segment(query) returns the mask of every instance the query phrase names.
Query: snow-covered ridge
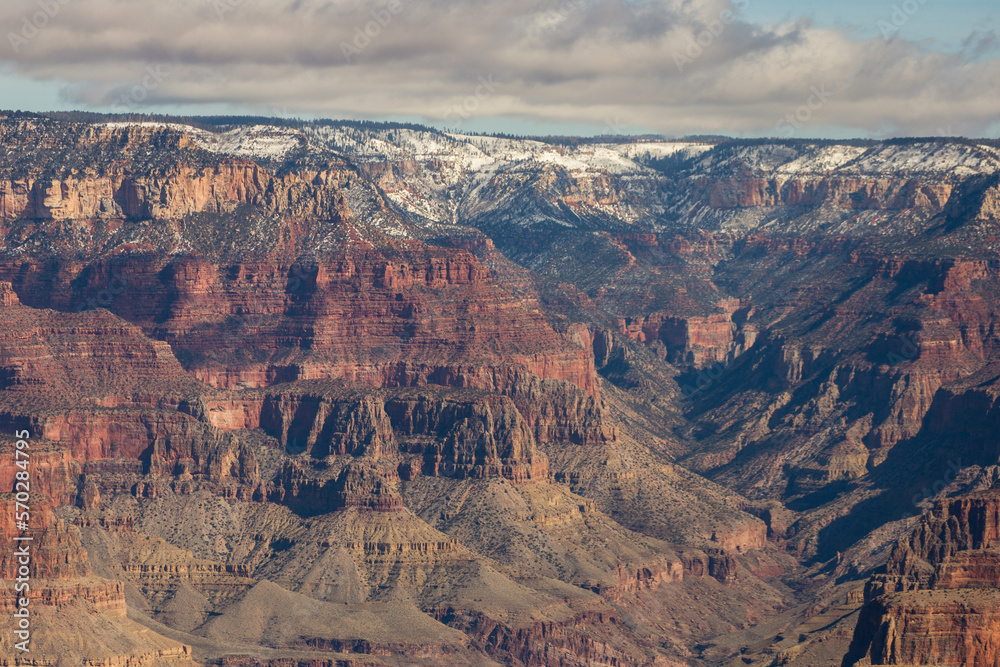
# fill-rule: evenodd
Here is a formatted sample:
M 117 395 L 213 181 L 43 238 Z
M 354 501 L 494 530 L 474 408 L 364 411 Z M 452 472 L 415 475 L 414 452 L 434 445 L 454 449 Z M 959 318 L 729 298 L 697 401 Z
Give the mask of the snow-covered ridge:
M 790 180 L 844 179 L 854 181 L 832 189 L 838 192 L 864 192 L 874 180 L 892 181 L 892 189 L 906 182 L 954 184 L 974 175 L 1000 173 L 1000 151 L 990 142 L 975 143 L 950 139 L 890 142 L 801 140 L 703 142 L 691 141 L 547 142 L 538 140 L 445 133 L 427 129 L 358 124 L 304 123 L 291 127 L 263 125 L 240 126 L 217 132 L 167 123 L 110 123 L 110 127 L 143 125 L 185 132 L 196 146 L 214 153 L 258 160 L 266 169 L 304 157 L 318 163 L 342 157 L 359 172 L 363 187 L 350 189 L 347 195 L 360 229 L 397 239 L 439 232 L 438 225 L 562 226 L 589 229 L 629 226 L 638 228 L 773 229 L 781 232 L 826 229 L 840 233 L 890 233 L 896 227 L 872 222 L 885 212 L 860 211 L 834 203 L 790 221 L 787 207 L 768 205 L 715 206 L 705 199 L 706 187 L 723 198 L 740 191 L 746 178 L 772 180 L 779 190 Z M 931 209 L 918 203 L 907 215 L 933 215 Z
M 576 175 L 622 174 L 649 171 L 640 160 L 654 159 L 681 152 L 693 156 L 710 149 L 712 145 L 687 142 L 659 142 L 620 144 L 590 144 L 568 147 L 532 140 L 399 129 L 366 131 L 348 127 L 311 126 L 304 130 L 312 143 L 322 145 L 360 161 L 394 162 L 404 160 L 445 162 L 445 170 L 453 169 L 465 172 L 493 172 L 517 167 L 533 169 L 555 167 Z
M 647 161 L 677 155 L 695 159 L 694 171 L 710 175 L 738 169 L 780 176 L 823 176 L 835 173 L 865 175 L 919 175 L 954 177 L 994 173 L 1000 169 L 1000 149 L 947 140 L 908 144 L 878 143 L 869 146 L 823 142 L 790 142 L 758 143 L 746 146 L 677 141 L 655 141 L 583 144 L 569 147 L 539 141 L 397 128 L 360 128 L 344 125 L 307 124 L 301 129 L 264 125 L 241 126 L 221 132 L 209 132 L 182 124 L 157 122 L 110 122 L 97 125 L 110 128 L 154 127 L 187 133 L 199 147 L 217 153 L 267 161 L 281 160 L 297 149 L 332 150 L 359 162 L 436 161 L 446 178 L 464 178 L 474 173 L 489 174 L 507 170 L 558 169 L 574 176 L 613 175 L 651 173 Z
M 156 122 L 109 122 L 95 125 L 111 129 L 121 129 L 137 127 L 178 131 L 189 136 L 198 147 L 210 152 L 266 161 L 283 159 L 292 151 L 303 145 L 306 141 L 302 132 L 288 128 L 265 125 L 242 126 L 222 132 L 211 132 L 183 124 Z
M 682 154 L 686 157 L 694 157 L 702 154 L 712 149 L 715 144 L 686 142 L 639 142 L 624 144 L 610 144 L 611 149 L 623 156 L 634 159 L 638 158 L 657 159 Z
M 95 123 L 94 127 L 103 127 L 113 129 L 117 129 L 137 127 L 165 129 L 170 129 L 182 132 L 189 133 L 196 130 L 190 126 L 181 124 L 174 123 L 156 122 L 145 121 L 143 122 L 111 122 Z
M 988 152 L 979 147 L 961 143 L 941 142 L 932 142 L 901 146 L 882 144 L 861 157 L 852 167 L 860 173 L 896 174 L 918 172 L 926 174 L 949 175 L 965 177 L 977 174 L 991 174 L 1000 169 L 1000 163 L 995 152 Z
M 409 128 L 308 123 L 296 129 L 265 125 L 242 126 L 215 133 L 178 125 L 142 123 L 186 132 L 197 146 L 214 153 L 258 160 L 271 165 L 306 154 L 323 159 L 339 154 L 352 161 L 403 217 L 414 224 L 470 224 L 495 216 L 525 225 L 546 221 L 561 225 L 618 223 L 659 225 L 665 214 L 684 217 L 701 215 L 672 179 L 652 166 L 655 160 L 674 157 L 680 178 L 739 179 L 750 176 L 775 180 L 836 178 L 865 179 L 922 179 L 954 182 L 978 174 L 1000 172 L 1000 150 L 948 139 L 921 142 L 737 141 L 715 144 L 686 141 L 634 141 L 564 145 L 536 140 L 468 135 Z M 370 222 L 390 235 L 402 235 L 406 232 L 374 217 Z
M 239 127 L 220 133 L 213 133 L 197 130 L 191 133 L 193 139 L 198 146 L 209 151 L 235 156 L 268 160 L 279 160 L 285 157 L 292 151 L 305 144 L 305 137 L 300 131 L 274 126 L 256 125 Z
M 996 151 L 989 148 L 951 141 L 940 141 L 908 144 L 880 143 L 869 146 L 829 143 L 800 145 L 783 143 L 761 144 L 706 152 L 697 165 L 697 171 L 707 175 L 724 175 L 732 172 L 749 170 L 761 176 L 773 175 L 778 176 L 814 177 L 832 176 L 892 177 L 963 178 L 977 174 L 991 174 L 1000 170 L 1000 157 Z

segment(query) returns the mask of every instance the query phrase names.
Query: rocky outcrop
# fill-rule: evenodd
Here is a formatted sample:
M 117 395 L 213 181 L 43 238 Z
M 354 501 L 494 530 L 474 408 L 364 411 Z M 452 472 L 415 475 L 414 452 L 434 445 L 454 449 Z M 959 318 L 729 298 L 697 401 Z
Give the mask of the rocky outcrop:
M 121 581 L 107 581 L 89 577 L 65 581 L 41 580 L 30 592 L 31 604 L 53 607 L 67 607 L 76 602 L 83 601 L 89 603 L 95 611 L 116 611 L 124 613 L 126 609 L 124 585 Z M 16 610 L 16 596 L 4 596 L 0 602 L 0 612 L 11 613 Z
M 646 664 L 647 657 L 619 650 L 609 641 L 610 637 L 594 638 L 589 633 L 596 627 L 602 627 L 604 631 L 613 634 L 621 622 L 614 614 L 584 612 L 562 621 L 539 621 L 520 628 L 513 628 L 481 614 L 464 612 L 450 607 L 435 609 L 434 618 L 467 634 L 475 647 L 498 659 L 514 660 L 527 667 L 554 667 L 558 665 L 613 665 L 620 667 Z
M 377 386 L 411 386 L 429 383 L 504 392 L 524 373 L 570 382 L 592 395 L 596 387 L 590 352 L 570 343 L 550 329 L 539 314 L 527 311 L 488 279 L 485 269 L 467 252 L 429 248 L 409 250 L 395 259 L 374 250 L 333 253 L 304 266 L 287 256 L 293 248 L 268 248 L 272 260 L 230 265 L 191 255 L 165 262 L 138 255 L 117 260 L 111 269 L 105 264 L 67 268 L 58 290 L 49 281 L 33 283 L 50 269 L 40 264 L 6 268 L 19 273 L 17 289 L 23 301 L 37 307 L 77 308 L 115 283 L 114 293 L 98 303 L 167 341 L 198 379 L 217 387 L 262 386 L 290 380 L 339 377 Z M 256 360 L 240 355 L 219 343 L 236 332 L 258 351 Z
M 29 511 L 29 530 L 17 530 L 13 521 L 9 522 L 0 534 L 5 538 L 7 543 L 22 548 L 27 547 L 27 556 L 17 553 L 13 547 L 5 551 L 0 557 L 0 573 L 4 579 L 9 581 L 27 575 L 30 579 L 49 580 L 70 580 L 91 575 L 91 571 L 86 550 L 82 548 L 78 528 L 54 517 L 50 500 L 39 494 L 35 494 L 28 505 Z M 23 512 L 23 507 L 17 508 L 14 494 L 1 494 L 0 504 L 12 517 Z M 22 542 L 15 542 L 14 537 L 31 538 Z
M 319 381 L 235 398 L 209 398 L 182 408 L 224 430 L 258 428 L 275 437 L 287 452 L 319 458 L 344 455 L 395 460 L 401 454 L 420 454 L 423 474 L 461 478 L 504 477 L 513 481 L 544 480 L 548 473 L 546 456 L 537 449 L 533 432 L 510 398 L 476 391 L 418 391 L 358 392 Z
M 379 395 L 346 396 L 339 399 L 318 393 L 310 395 L 269 394 L 256 405 L 243 404 L 237 410 L 243 413 L 243 419 L 232 420 L 227 414 L 219 416 L 214 402 L 207 410 L 207 418 L 218 426 L 232 428 L 260 428 L 277 438 L 283 447 L 291 453 L 306 453 L 316 458 L 341 455 L 382 457 L 395 455 L 397 449 L 394 433 L 382 399 Z M 259 410 L 253 415 L 247 411 Z
M 80 403 L 96 407 L 149 406 L 168 404 L 178 396 L 199 390 L 199 385 L 184 372 L 167 344 L 146 339 L 140 329 L 103 311 L 73 315 L 24 307 L 7 283 L 0 283 L 0 295 L 8 304 L 0 313 L 0 388 L 5 391 L 3 398 L 8 410 L 16 410 L 21 401 L 26 401 L 36 410 L 49 404 L 53 407 Z
M 347 508 L 364 509 L 381 512 L 394 512 L 403 509 L 404 505 L 398 489 L 400 480 L 397 469 L 383 461 L 360 460 L 350 462 L 342 468 L 337 476 L 332 478 L 318 478 L 310 475 L 302 466 L 295 463 L 287 463 L 269 488 L 266 498 L 271 501 L 286 504 L 304 515 L 316 515 Z
M 758 333 L 754 326 L 743 326 L 751 309 L 737 299 L 723 301 L 720 306 L 724 312 L 705 316 L 672 316 L 665 313 L 654 313 L 639 320 L 621 319 L 618 324 L 620 332 L 640 342 L 651 345 L 659 341 L 662 345 L 662 357 L 668 362 L 680 365 L 687 364 L 700 368 L 710 364 L 727 363 L 753 346 Z
M 720 550 L 706 552 L 700 551 L 682 552 L 681 559 L 684 574 L 695 577 L 711 577 L 723 584 L 732 585 L 738 580 L 738 574 L 739 566 L 736 558 Z
M 0 281 L 0 306 L 7 308 L 21 305 L 19 299 L 13 289 L 12 285 L 8 282 Z
M 88 412 L 70 412 L 40 419 L 36 430 L 42 437 L 52 441 L 67 443 L 73 460 L 81 463 L 109 459 L 126 459 L 143 463 L 143 473 L 154 475 L 198 476 L 221 481 L 228 479 L 254 481 L 258 476 L 254 454 L 231 435 L 220 433 L 182 413 L 163 411 L 96 410 Z
M 846 664 L 854 664 L 854 660 L 867 658 L 874 665 L 962 665 L 991 666 L 1000 664 L 1000 613 L 997 608 L 1000 597 L 996 590 L 970 590 L 961 594 L 926 591 L 890 594 L 877 598 L 862 609 Z
M 790 177 L 768 178 L 746 175 L 741 177 L 717 179 L 696 179 L 691 184 L 691 190 L 699 200 L 714 208 L 797 206 L 819 207 L 824 205 L 850 209 L 883 209 L 896 210 L 918 208 L 941 209 L 948 201 L 955 186 L 953 183 L 894 177 L 850 177 L 798 178 Z
M 956 190 L 945 209 L 945 214 L 952 226 L 958 226 L 970 221 L 979 224 L 994 222 L 1000 217 L 1000 191 L 998 185 L 1000 177 L 996 174 L 973 177 L 962 183 Z
M 422 453 L 425 474 L 455 476 L 461 478 L 503 477 L 512 481 L 545 480 L 548 475 L 548 458 L 537 449 L 532 432 L 510 399 L 486 395 L 459 400 L 431 400 L 425 395 L 402 394 L 390 399 L 386 405 L 386 411 L 398 436 L 403 440 L 402 448 L 411 453 Z M 431 445 L 422 445 L 421 441 L 428 437 L 432 439 Z
M 520 372 L 506 393 L 511 399 L 530 427 L 538 443 L 569 443 L 581 445 L 597 445 L 615 441 L 618 436 L 617 427 L 606 419 L 600 398 L 564 381 L 544 379 L 535 374 Z M 591 356 L 588 363 L 593 364 Z
M 84 130 L 77 138 L 77 150 L 84 154 L 90 149 L 114 144 L 126 159 L 107 165 L 89 165 L 76 169 L 61 165 L 66 173 L 54 178 L 31 172 L 0 180 L 0 220 L 7 222 L 24 219 L 64 220 L 177 219 L 200 213 L 226 213 L 248 204 L 265 211 L 297 218 L 316 217 L 334 219 L 351 215 L 343 190 L 356 175 L 342 163 L 331 163 L 322 168 L 275 176 L 253 161 L 246 159 L 215 159 L 202 153 L 187 134 L 171 128 L 106 126 Z M 141 159 L 141 151 L 152 146 L 164 153 L 176 152 L 177 161 L 152 171 L 138 169 L 128 158 Z
M 29 447 L 26 451 L 30 463 L 28 467 L 31 477 L 31 493 L 38 498 L 45 498 L 55 506 L 70 502 L 76 495 L 77 476 L 80 468 L 73 459 L 69 451 L 55 443 L 28 438 Z M 14 440 L 0 442 L 0 454 L 3 458 L 0 467 L 0 493 L 15 493 L 16 474 L 24 470 L 18 466 L 15 453 Z M 21 461 L 27 460 L 22 456 Z M 12 428 L 6 432 L 13 432 Z
M 845 665 L 867 658 L 873 664 L 929 664 L 1000 665 L 1000 613 L 996 610 L 1000 597 L 1000 496 L 994 490 L 937 502 L 933 510 L 924 515 L 917 527 L 894 546 L 884 573 L 874 575 L 865 587 L 865 604 L 858 621 Z
M 619 566 L 617 571 L 618 577 L 614 584 L 593 586 L 591 590 L 610 601 L 619 602 L 627 597 L 641 595 L 647 592 L 658 590 L 663 584 L 680 583 L 686 573 L 695 576 L 702 576 L 689 572 L 682 557 L 680 562 L 673 559 L 666 560 L 637 568 Z

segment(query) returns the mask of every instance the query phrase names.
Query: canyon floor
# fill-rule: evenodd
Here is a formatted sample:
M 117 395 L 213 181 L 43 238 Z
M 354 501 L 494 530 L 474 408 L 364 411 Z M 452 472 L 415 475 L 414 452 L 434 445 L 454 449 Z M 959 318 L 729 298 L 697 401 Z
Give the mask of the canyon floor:
M 148 119 L 0 112 L 0 452 L 1 557 L 0 665 L 319 667 L 339 665 L 682 666 L 1000 665 L 1000 144 L 966 139 L 863 141 L 536 139 L 450 134 L 411 125 L 259 119 Z M 16 635 L 26 579 L 30 641 Z

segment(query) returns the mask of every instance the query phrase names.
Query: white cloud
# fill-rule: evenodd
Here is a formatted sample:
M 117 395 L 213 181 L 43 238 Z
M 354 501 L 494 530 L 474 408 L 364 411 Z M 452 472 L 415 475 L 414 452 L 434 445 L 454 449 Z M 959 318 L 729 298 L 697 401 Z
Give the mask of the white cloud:
M 0 60 L 32 79 L 71 82 L 63 93 L 79 105 L 104 106 L 142 82 L 149 64 L 170 73 L 142 102 L 152 104 L 278 106 L 321 115 L 378 117 L 408 115 L 438 122 L 456 102 L 475 94 L 478 77 L 491 75 L 502 84 L 475 109 L 478 116 L 515 116 L 561 123 L 582 122 L 603 125 L 607 118 L 672 134 L 696 132 L 768 132 L 782 118 L 808 104 L 813 87 L 831 86 L 837 90 L 798 130 L 805 137 L 811 127 L 835 125 L 900 134 L 933 134 L 947 126 L 957 133 L 975 134 L 987 131 L 1000 109 L 1000 60 L 983 57 L 990 35 L 971 37 L 964 54 L 940 54 L 900 38 L 859 40 L 844 31 L 816 26 L 807 21 L 768 26 L 747 24 L 737 11 L 747 0 L 391 0 L 172 0 L 5 0 L 0 10 L 0 25 L 16 39 Z M 20 31 L 44 7 L 57 7 L 37 34 L 26 40 Z

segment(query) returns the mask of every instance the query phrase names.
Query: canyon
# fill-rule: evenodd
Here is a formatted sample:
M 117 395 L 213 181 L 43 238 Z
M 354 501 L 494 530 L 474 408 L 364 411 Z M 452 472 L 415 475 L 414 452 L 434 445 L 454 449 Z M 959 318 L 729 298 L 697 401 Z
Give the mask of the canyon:
M 314 121 L 141 122 L 0 111 L 0 456 L 0 505 L 14 515 L 19 432 L 29 433 L 32 517 L 27 531 L 3 522 L 4 541 L 32 537 L 33 664 L 296 666 L 315 665 L 520 665 L 531 667 L 682 665 L 1000 664 L 1000 449 L 1000 242 L 1000 146 L 963 139 L 870 141 L 597 139 L 576 141 L 464 135 L 407 125 Z M 10 548 L 0 555 L 4 595 L 0 662 L 27 665 L 11 641 L 16 561 Z

